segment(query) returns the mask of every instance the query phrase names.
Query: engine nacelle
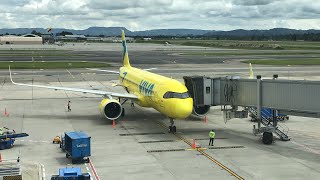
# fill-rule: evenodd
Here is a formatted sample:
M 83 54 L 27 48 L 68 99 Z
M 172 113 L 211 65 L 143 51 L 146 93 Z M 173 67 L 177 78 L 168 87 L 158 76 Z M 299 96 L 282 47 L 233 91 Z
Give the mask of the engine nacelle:
M 194 106 L 193 109 L 193 114 L 197 116 L 202 116 L 206 115 L 209 111 L 210 110 L 210 106 L 206 105 L 202 106 Z
M 117 100 L 113 99 L 103 99 L 100 104 L 100 110 L 101 114 L 105 116 L 106 118 L 110 120 L 114 120 L 120 117 L 122 113 L 122 107 L 120 103 Z

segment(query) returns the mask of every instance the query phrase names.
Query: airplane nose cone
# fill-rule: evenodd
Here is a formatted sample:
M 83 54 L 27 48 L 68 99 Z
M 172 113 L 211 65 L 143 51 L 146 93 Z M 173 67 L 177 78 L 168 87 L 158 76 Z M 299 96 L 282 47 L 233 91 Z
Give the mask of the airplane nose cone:
M 176 104 L 176 109 L 175 107 L 176 111 L 175 111 L 176 113 L 176 119 L 184 119 L 191 115 L 193 108 L 193 102 L 192 98 L 186 98 L 188 99 L 180 100 L 182 101 Z

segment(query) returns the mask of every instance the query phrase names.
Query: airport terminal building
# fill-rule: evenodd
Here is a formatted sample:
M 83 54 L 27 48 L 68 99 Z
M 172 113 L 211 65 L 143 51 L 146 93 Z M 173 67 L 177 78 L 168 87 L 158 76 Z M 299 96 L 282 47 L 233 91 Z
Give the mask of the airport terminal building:
M 0 36 L 0 44 L 43 44 L 43 38 L 39 36 L 32 34 L 24 34 L 26 35 L 18 36 L 12 35 Z

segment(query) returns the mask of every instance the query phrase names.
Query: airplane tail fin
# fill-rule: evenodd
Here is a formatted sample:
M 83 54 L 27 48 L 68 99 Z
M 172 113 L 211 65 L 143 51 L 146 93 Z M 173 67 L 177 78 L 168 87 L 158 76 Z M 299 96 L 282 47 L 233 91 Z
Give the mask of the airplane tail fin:
M 123 53 L 123 65 L 126 67 L 130 67 L 130 63 L 127 49 L 126 43 L 124 30 L 122 30 L 122 37 Z
M 249 74 L 249 78 L 252 79 L 254 78 L 252 67 L 251 63 L 249 63 L 250 73 Z

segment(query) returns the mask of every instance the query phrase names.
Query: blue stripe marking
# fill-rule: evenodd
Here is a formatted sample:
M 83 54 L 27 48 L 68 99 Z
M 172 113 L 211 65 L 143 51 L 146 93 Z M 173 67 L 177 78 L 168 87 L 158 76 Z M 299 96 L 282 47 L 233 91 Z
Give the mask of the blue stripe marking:
M 141 80 L 140 84 L 139 85 L 139 92 L 147 96 L 151 96 L 153 93 L 154 85 L 153 83 L 149 83 L 148 81 Z

